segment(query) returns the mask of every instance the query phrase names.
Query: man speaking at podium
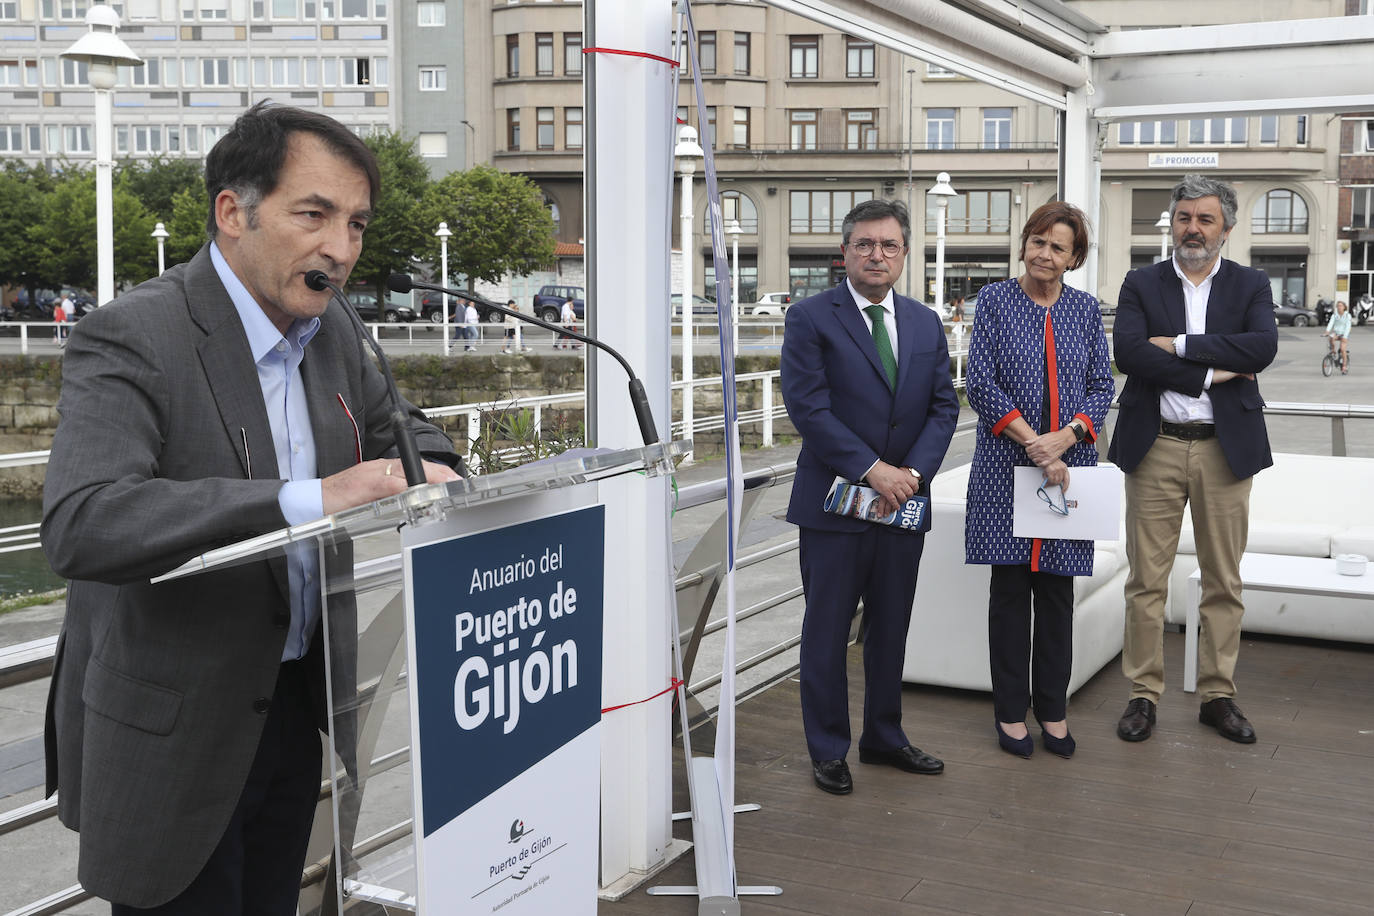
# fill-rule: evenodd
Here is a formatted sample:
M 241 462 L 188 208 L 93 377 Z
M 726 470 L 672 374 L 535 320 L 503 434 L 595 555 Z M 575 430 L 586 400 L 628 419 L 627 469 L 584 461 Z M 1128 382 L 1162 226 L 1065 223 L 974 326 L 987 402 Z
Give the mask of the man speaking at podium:
M 71 580 L 49 697 L 46 736 L 48 792 L 58 789 L 60 820 L 80 833 L 79 879 L 87 890 L 112 902 L 112 913 L 293 915 L 320 781 L 325 704 L 318 559 L 313 549 L 152 586 L 152 578 L 207 550 L 404 491 L 407 483 L 395 454 L 387 386 L 346 315 L 303 281 L 316 268 L 341 286 L 358 258 L 380 179 L 375 157 L 348 128 L 324 115 L 265 102 L 244 113 L 206 158 L 210 242 L 191 259 L 88 315 L 74 331 L 64 357 L 60 415 L 45 483 L 42 542 L 53 570 Z M 448 439 L 406 403 L 430 483 L 455 479 L 459 462 Z

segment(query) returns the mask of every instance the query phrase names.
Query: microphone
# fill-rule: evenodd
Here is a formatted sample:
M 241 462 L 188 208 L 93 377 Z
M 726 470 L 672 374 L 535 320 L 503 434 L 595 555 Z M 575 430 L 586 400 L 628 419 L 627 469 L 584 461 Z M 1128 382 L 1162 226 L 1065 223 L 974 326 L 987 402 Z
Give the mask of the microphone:
M 655 445 L 659 440 L 644 385 L 638 378 L 625 358 L 609 345 L 586 335 L 492 303 L 490 309 L 519 320 L 581 341 L 607 353 L 620 363 L 629 377 L 629 395 L 645 446 Z M 462 298 L 467 297 L 464 293 L 427 282 L 413 279 L 409 274 L 393 273 L 388 280 L 388 287 L 396 293 L 408 293 L 413 289 L 424 289 Z
M 341 289 L 330 281 L 326 273 L 318 269 L 307 272 L 304 277 L 305 286 L 315 291 L 329 290 L 336 301 L 351 320 L 356 332 L 371 348 L 377 359 L 386 383 L 392 406 L 391 419 L 394 431 L 395 443 L 408 486 L 424 484 L 427 480 L 414 432 L 409 425 L 409 417 L 403 407 L 388 361 L 381 348 L 348 302 Z

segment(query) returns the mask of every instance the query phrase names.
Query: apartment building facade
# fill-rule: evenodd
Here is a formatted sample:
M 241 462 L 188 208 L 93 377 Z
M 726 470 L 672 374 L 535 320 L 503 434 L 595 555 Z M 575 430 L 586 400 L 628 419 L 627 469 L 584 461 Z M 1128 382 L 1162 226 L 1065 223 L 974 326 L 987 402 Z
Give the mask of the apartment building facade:
M 679 118 L 694 126 L 715 155 L 726 218 L 738 218 L 741 299 L 766 291 L 815 292 L 840 278 L 840 219 L 855 202 L 876 196 L 904 200 L 913 210 L 912 254 L 900 290 L 933 299 L 936 230 L 933 202 L 925 192 L 945 170 L 958 194 L 949 204 L 945 263 L 946 297 L 1018 273 L 1019 231 L 1028 213 L 1057 194 L 1058 114 L 1049 108 L 751 0 L 697 0 L 693 6 L 707 107 L 706 124 L 699 124 L 688 73 L 682 78 Z M 1235 183 L 1240 197 L 1239 220 L 1224 254 L 1270 271 L 1276 294 L 1310 302 L 1336 289 L 1339 120 L 1330 115 L 1287 114 L 1244 117 L 1183 117 L 1167 121 L 1109 124 L 1102 138 L 1098 295 L 1113 302 L 1126 271 L 1160 257 L 1161 232 L 1155 227 L 1173 184 L 1187 171 L 1200 171 Z M 465 11 L 471 69 L 467 102 L 482 158 L 538 181 L 556 215 L 560 241 L 582 237 L 581 153 L 586 121 L 581 85 L 582 4 L 573 0 L 473 0 Z M 1137 0 L 1070 0 L 1069 6 L 1115 29 L 1345 15 L 1347 0 L 1296 0 L 1278 6 L 1226 0 L 1204 5 L 1160 4 Z M 709 292 L 713 285 L 704 188 L 697 182 L 694 238 L 685 246 Z M 478 57 L 491 68 L 479 74 Z

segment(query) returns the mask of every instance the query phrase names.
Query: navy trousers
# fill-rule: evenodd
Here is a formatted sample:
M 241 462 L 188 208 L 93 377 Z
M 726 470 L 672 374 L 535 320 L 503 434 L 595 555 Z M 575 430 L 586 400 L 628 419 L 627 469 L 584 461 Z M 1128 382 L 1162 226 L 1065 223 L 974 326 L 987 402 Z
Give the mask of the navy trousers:
M 321 780 L 322 745 L 309 683 L 312 670 L 305 659 L 282 664 L 263 734 L 243 792 L 221 840 L 202 870 L 186 890 L 164 905 L 147 909 L 111 904 L 113 916 L 296 916 L 303 867 Z
M 1073 577 L 1032 571 L 1028 564 L 991 566 L 989 609 L 989 651 L 995 713 L 999 722 L 1013 723 L 1025 720 L 1028 704 L 1041 721 L 1058 721 L 1066 718 L 1067 696 L 1073 657 Z
M 873 523 L 858 533 L 837 532 L 801 527 L 799 531 L 800 568 L 806 602 L 800 649 L 801 706 L 808 749 L 813 760 L 845 759 L 851 743 L 846 664 L 846 650 L 851 623 L 861 598 L 865 609 L 862 624 L 865 695 L 860 748 L 872 750 L 892 750 L 910 744 L 901 727 L 902 667 L 924 536 Z

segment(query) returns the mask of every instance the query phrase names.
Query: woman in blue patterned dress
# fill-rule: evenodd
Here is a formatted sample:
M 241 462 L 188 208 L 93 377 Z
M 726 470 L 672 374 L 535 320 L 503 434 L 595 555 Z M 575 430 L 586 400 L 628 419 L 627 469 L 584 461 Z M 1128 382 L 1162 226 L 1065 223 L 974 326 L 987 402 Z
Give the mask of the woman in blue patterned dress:
M 1070 203 L 1050 202 L 1033 212 L 1021 233 L 1022 276 L 984 287 L 979 293 L 969 347 L 966 394 L 980 418 L 967 495 L 966 562 L 990 565 L 989 648 L 998 744 L 1009 753 L 1029 758 L 1034 746 L 1025 722 L 1028 704 L 1040 725 L 1046 750 L 1069 758 L 1076 747 L 1066 722 L 1067 692 L 1072 662 L 1073 577 L 1092 574 L 1093 541 L 1012 537 L 1013 466 L 1039 466 L 1051 486 L 1070 487 L 1070 467 L 1097 464 L 1095 439 L 1115 393 L 1107 344 L 1097 299 L 1062 283 L 1063 273 L 1083 265 L 1089 246 L 1087 217 Z

